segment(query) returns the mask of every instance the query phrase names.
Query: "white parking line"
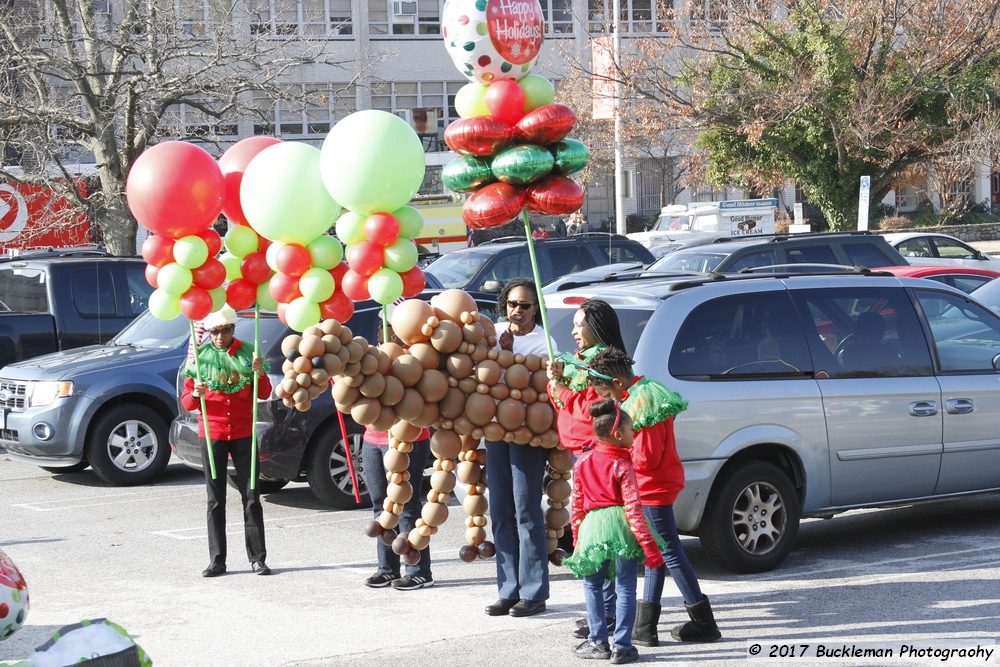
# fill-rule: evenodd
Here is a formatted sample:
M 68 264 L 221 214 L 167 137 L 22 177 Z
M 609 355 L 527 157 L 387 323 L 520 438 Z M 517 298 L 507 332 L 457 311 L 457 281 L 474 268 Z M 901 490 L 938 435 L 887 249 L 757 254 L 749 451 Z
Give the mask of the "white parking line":
M 203 491 L 189 493 L 175 493 L 153 496 L 146 495 L 129 499 L 123 499 L 136 494 L 120 494 L 113 496 L 106 495 L 80 498 L 76 498 L 69 500 L 43 501 L 33 503 L 13 504 L 11 506 L 38 512 L 46 512 L 82 508 L 148 501 L 158 501 L 169 499 L 204 495 Z M 74 504 L 60 504 L 63 503 L 78 503 L 82 500 L 89 500 L 103 498 L 105 502 Z M 52 505 L 47 507 L 41 507 L 41 505 Z
M 288 521 L 294 521 L 298 519 L 312 519 L 325 514 L 334 514 L 333 510 L 314 514 L 265 519 L 265 524 L 271 524 L 280 523 L 280 529 L 291 529 L 322 525 L 326 525 L 358 521 L 358 517 L 353 517 L 322 521 L 312 521 L 305 523 L 294 523 L 289 525 Z M 174 529 L 159 531 L 151 531 L 150 534 L 163 536 L 178 540 L 206 539 L 207 535 L 207 529 L 204 525 L 196 527 Z M 227 523 L 226 535 L 243 535 L 244 526 L 242 522 Z

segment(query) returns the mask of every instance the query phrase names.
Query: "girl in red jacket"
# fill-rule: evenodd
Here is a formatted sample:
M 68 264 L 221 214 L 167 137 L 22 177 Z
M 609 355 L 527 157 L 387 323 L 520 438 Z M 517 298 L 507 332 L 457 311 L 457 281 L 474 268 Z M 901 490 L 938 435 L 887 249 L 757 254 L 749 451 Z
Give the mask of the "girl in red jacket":
M 597 440 L 593 448 L 584 452 L 576 461 L 571 520 L 576 541 L 574 554 L 562 561 L 576 574 L 583 577 L 590 633 L 588 639 L 572 650 L 581 658 L 608 659 L 614 664 L 624 664 L 638 659 L 638 652 L 632 644 L 632 631 L 636 616 L 636 584 L 638 563 L 644 559 L 647 567 L 657 568 L 663 564 L 662 545 L 650 531 L 642 509 L 635 473 L 630 462 L 630 449 L 633 441 L 632 421 L 616 400 L 602 400 L 589 407 Z M 613 648 L 608 643 L 603 587 L 607 578 L 614 578 L 617 595 Z
M 691 621 L 673 628 L 670 635 L 678 641 L 711 642 L 721 638 L 708 598 L 701 591 L 695 574 L 683 551 L 672 510 L 672 504 L 684 485 L 684 469 L 677 453 L 673 428 L 674 417 L 688 406 L 679 395 L 657 381 L 635 376 L 632 368 L 633 362 L 626 352 L 610 348 L 594 356 L 588 365 L 592 384 L 597 394 L 621 401 L 623 410 L 632 418 L 635 431 L 632 459 L 644 511 L 657 532 L 666 542 L 664 557 L 665 565 L 652 568 L 647 563 L 643 599 L 639 602 L 633 641 L 642 646 L 658 646 L 657 626 L 661 609 L 660 602 L 666 571 L 670 573 L 681 593 Z

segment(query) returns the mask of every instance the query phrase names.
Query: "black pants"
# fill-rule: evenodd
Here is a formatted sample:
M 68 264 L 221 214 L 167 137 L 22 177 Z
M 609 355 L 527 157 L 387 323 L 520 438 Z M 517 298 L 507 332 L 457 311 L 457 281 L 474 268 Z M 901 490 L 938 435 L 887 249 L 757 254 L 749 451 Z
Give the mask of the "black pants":
M 225 509 L 226 505 L 227 473 L 227 456 L 231 456 L 235 467 L 237 484 L 243 501 L 245 536 L 247 554 L 250 562 L 264 562 L 266 557 L 263 517 L 259 491 L 250 489 L 251 473 L 252 441 L 249 437 L 228 441 L 212 441 L 217 478 L 212 481 L 206 446 L 203 457 L 207 488 L 207 521 L 211 563 L 225 564 L 227 553 Z

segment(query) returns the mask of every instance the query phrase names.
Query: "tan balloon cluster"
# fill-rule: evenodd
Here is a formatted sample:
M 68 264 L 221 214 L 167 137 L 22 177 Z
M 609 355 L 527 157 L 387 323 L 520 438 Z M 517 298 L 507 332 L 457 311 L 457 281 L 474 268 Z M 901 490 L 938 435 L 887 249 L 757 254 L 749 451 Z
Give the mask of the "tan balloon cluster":
M 320 325 L 307 328 L 302 335 L 290 335 L 282 341 L 281 349 L 285 357 L 282 367 L 284 378 L 275 388 L 275 394 L 287 406 L 306 412 L 311 406 L 311 402 L 329 386 L 329 379 L 342 373 L 346 367 L 359 362 L 369 347 L 367 341 L 362 337 L 355 338 L 350 329 L 336 320 L 325 320 Z

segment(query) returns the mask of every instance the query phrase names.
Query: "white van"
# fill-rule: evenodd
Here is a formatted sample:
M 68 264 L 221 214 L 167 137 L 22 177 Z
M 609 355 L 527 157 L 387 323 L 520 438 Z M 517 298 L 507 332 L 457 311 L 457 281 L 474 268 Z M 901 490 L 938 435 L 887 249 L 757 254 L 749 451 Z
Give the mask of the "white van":
M 761 236 L 775 233 L 775 211 L 777 199 L 765 199 L 693 203 L 688 206 L 672 205 L 663 208 L 657 220 L 649 231 L 629 234 L 628 238 L 638 241 L 656 253 L 657 246 L 668 246 L 680 240 L 695 237 L 708 238 Z

